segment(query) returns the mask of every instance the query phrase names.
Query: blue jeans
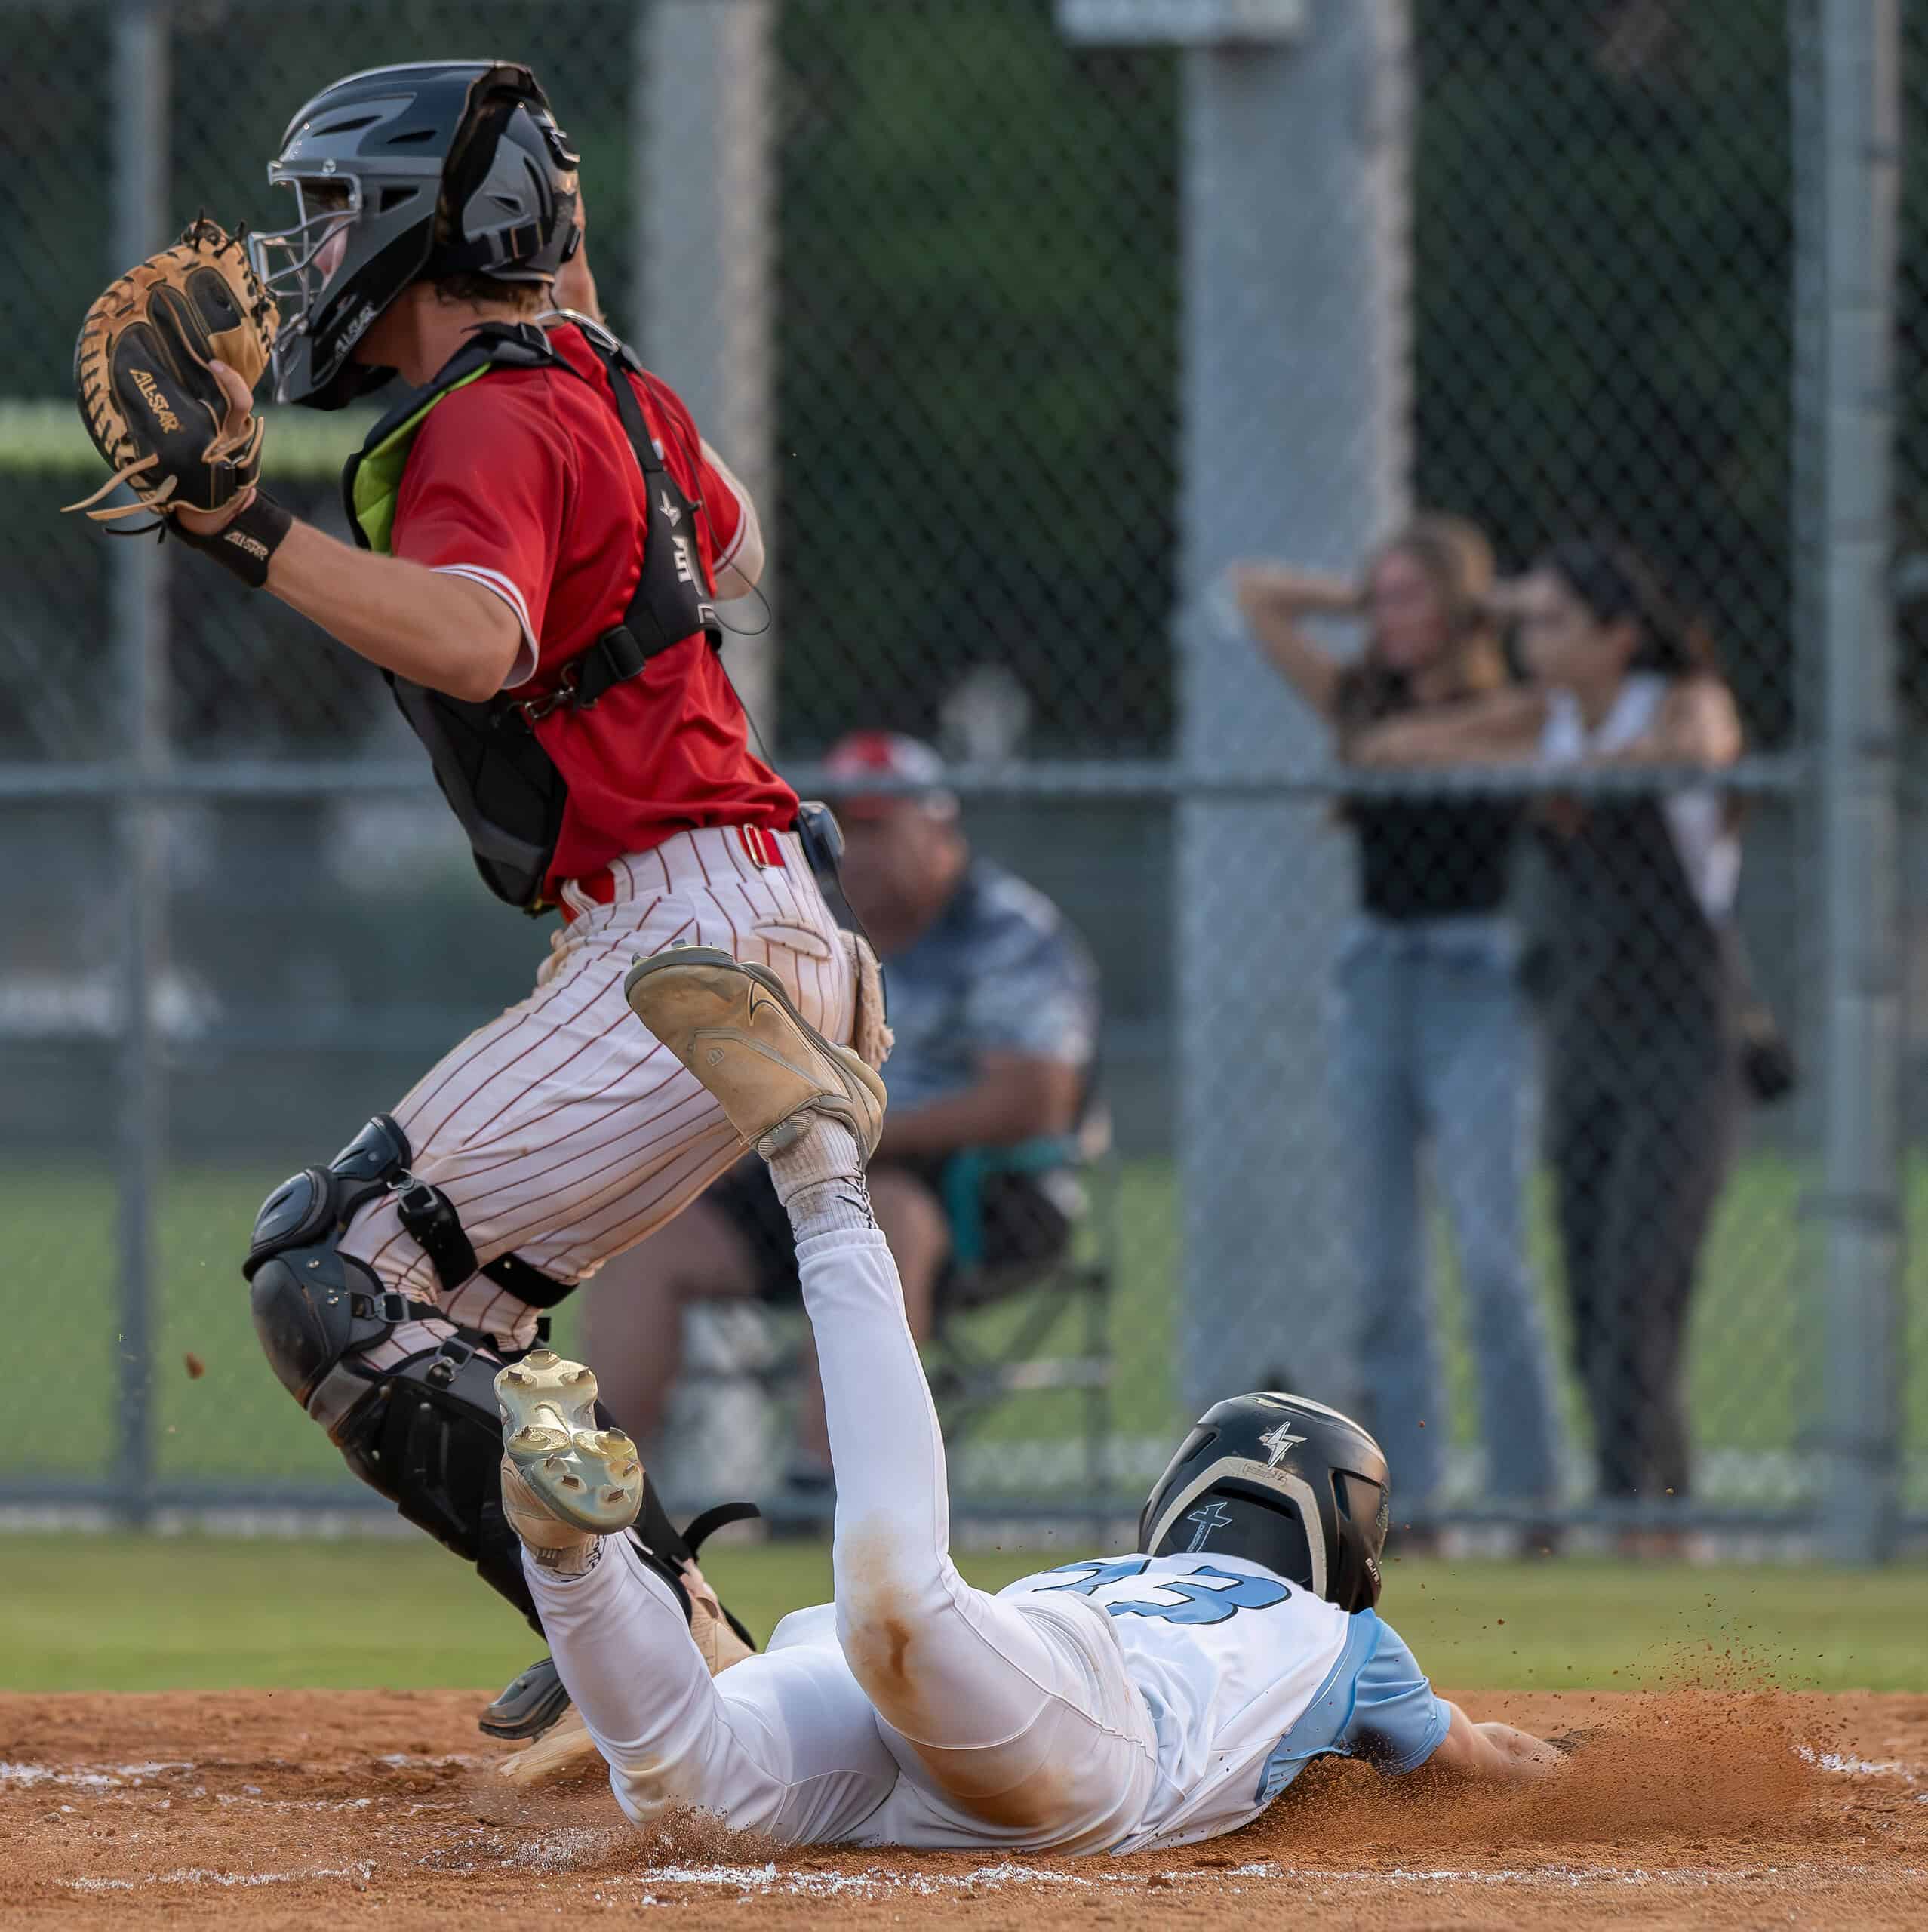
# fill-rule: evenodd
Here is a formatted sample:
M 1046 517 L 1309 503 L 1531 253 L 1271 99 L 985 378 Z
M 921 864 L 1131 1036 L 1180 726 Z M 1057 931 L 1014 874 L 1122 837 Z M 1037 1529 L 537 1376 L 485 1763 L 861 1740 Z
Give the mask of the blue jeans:
M 1558 1487 L 1556 1414 L 1551 1349 L 1523 1259 L 1524 1200 L 1530 1156 L 1531 1042 L 1510 926 L 1500 917 L 1471 916 L 1392 923 L 1363 915 L 1350 931 L 1338 961 L 1335 1109 L 1357 1272 L 1357 1361 L 1376 1432 L 1389 1459 L 1395 1500 L 1422 1506 L 1436 1497 L 1449 1429 L 1421 1207 L 1420 1155 L 1427 1141 L 1455 1237 L 1478 1379 L 1489 1498 L 1525 1504 L 1552 1500 Z

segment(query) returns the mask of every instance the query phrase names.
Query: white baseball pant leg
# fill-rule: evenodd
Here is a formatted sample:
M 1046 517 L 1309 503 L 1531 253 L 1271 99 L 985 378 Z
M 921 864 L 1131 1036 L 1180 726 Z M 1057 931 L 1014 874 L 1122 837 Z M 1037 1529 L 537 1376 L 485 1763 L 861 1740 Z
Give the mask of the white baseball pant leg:
M 711 1679 L 669 1588 L 641 1562 L 626 1538 L 604 1538 L 598 1561 L 581 1577 L 560 1577 L 524 1560 L 524 1567 L 558 1672 L 610 1770 L 611 1789 L 626 1816 L 644 1825 L 674 1805 L 705 1809 L 736 1829 L 754 1830 L 792 1844 L 852 1841 L 897 1783 L 899 1774 L 867 1700 L 832 1641 L 808 1641 L 809 1611 L 780 1626 L 769 1650 Z
M 467 1038 L 428 1072 L 394 1111 L 411 1143 L 413 1173 L 444 1189 L 482 1264 L 509 1251 L 561 1280 L 580 1281 L 679 1212 L 743 1151 L 715 1100 L 629 1013 L 621 984 L 631 963 L 679 942 L 719 946 L 774 972 L 807 1020 L 835 1041 L 850 1038 L 854 999 L 848 955 L 794 834 L 778 836 L 783 865 L 760 866 L 735 827 L 681 833 L 653 851 L 615 862 L 616 902 L 589 905 L 559 931 L 533 995 Z M 489 1334 L 506 1350 L 532 1343 L 537 1312 L 481 1275 L 447 1293 L 385 1195 L 359 1214 L 342 1242 L 342 1252 L 369 1263 L 387 1287 L 439 1306 L 451 1321 Z M 437 1346 L 447 1327 L 432 1322 L 406 1324 L 368 1355 L 372 1365 L 387 1367 Z
M 1151 1720 L 1103 1611 L 1076 1599 L 996 1598 L 965 1583 L 949 1554 L 947 1468 L 939 1426 L 905 1313 L 896 1269 L 881 1234 L 867 1229 L 816 1235 L 799 1244 L 799 1275 L 819 1353 L 837 1491 L 833 1564 L 838 1637 L 853 1675 L 875 1706 L 905 1780 L 863 1832 L 866 1841 L 1102 1851 L 1124 1838 L 1142 1815 L 1155 1788 L 1158 1761 Z

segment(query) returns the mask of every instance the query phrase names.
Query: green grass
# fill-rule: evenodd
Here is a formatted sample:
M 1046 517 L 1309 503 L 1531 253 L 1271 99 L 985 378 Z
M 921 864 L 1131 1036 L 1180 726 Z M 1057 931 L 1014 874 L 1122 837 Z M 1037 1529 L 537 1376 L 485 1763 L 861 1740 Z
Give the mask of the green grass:
M 159 1472 L 164 1479 L 346 1481 L 333 1451 L 287 1399 L 260 1360 L 236 1266 L 256 1205 L 281 1174 L 280 1169 L 174 1170 L 160 1200 L 155 1403 Z M 1729 1186 L 1708 1244 L 1694 1313 L 1690 1403 L 1702 1451 L 1720 1451 L 1744 1472 L 1748 1457 L 1800 1449 L 1813 1432 L 1825 1315 L 1801 1289 L 1807 1274 L 1795 1219 L 1803 1172 L 1786 1158 L 1763 1152 L 1742 1162 Z M 18 1167 L 0 1179 L 0 1211 L 17 1290 L 9 1333 L 32 1358 L 60 1358 L 80 1371 L 26 1398 L 0 1449 L 0 1475 L 41 1473 L 32 1446 L 57 1411 L 71 1423 L 78 1383 L 80 1420 L 101 1448 L 91 1474 L 105 1475 L 111 1450 L 117 1342 L 112 1183 L 109 1172 L 54 1166 L 38 1172 Z M 1111 1324 L 1118 1364 L 1113 1426 L 1128 1434 L 1157 1438 L 1178 1426 L 1171 1317 L 1176 1268 L 1174 1182 L 1167 1163 L 1128 1163 L 1119 1187 L 1117 1288 Z M 1906 1280 L 1909 1324 L 1905 1438 L 1919 1464 L 1928 1454 L 1928 1239 L 1914 1243 Z M 1469 1442 L 1476 1435 L 1470 1361 L 1458 1340 L 1458 1302 L 1450 1247 L 1441 1230 L 1437 1245 L 1456 1438 Z M 1047 1393 L 1009 1405 L 985 1426 L 992 1438 L 1072 1435 L 1078 1423 L 1077 1398 Z M 1530 1254 L 1557 1335 L 1561 1334 L 1557 1249 L 1542 1186 L 1531 1219 Z M 1908 1191 L 1912 1225 L 1928 1229 L 1928 1159 L 1911 1163 Z M 973 1318 L 979 1331 L 993 1334 L 1022 1312 L 1007 1306 Z M 203 1377 L 191 1380 L 183 1364 L 190 1351 L 206 1365 Z M 573 1332 L 573 1304 L 558 1323 L 563 1346 Z M 75 1436 L 70 1426 L 60 1437 L 63 1460 Z
M 0 1539 L 0 1690 L 32 1692 L 234 1688 L 496 1687 L 539 1653 L 537 1640 L 455 1561 L 421 1539 L 351 1538 L 338 1541 L 26 1535 Z M 1382 1609 L 1438 1683 L 1459 1690 L 1626 1688 L 1731 1650 L 1745 1654 L 1743 1666 L 1794 1687 L 1928 1692 L 1928 1567 L 1861 1574 L 1810 1569 L 1671 1567 L 1544 1560 L 1533 1564 L 1407 1562 L 1391 1566 Z M 708 1567 L 733 1607 L 765 1636 L 782 1611 L 829 1595 L 829 1552 L 819 1545 L 718 1547 Z M 992 1589 L 1072 1553 L 966 1553 L 960 1563 L 973 1583 Z
M 1511 1563 L 1408 1563 L 1391 1565 L 1381 1607 L 1438 1684 L 1466 1690 L 1626 1688 L 1702 1673 L 1727 1683 L 1758 1678 L 1797 1689 L 1920 1691 L 1927 1687 L 1928 1567 L 1916 1564 L 1866 1573 L 1810 1567 L 1625 1564 L 1584 1558 Z

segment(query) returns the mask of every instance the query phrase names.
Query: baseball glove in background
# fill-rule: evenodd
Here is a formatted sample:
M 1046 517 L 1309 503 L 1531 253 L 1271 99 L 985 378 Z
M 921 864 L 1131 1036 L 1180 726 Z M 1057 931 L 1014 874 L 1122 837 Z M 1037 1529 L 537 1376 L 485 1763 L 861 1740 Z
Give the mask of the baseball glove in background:
M 115 473 L 99 491 L 68 509 L 85 509 L 92 518 L 108 523 L 146 511 L 160 515 L 177 507 L 211 512 L 225 507 L 257 479 L 264 423 L 255 414 L 232 435 L 222 433 L 229 405 L 209 364 L 217 358 L 235 371 L 251 389 L 266 369 L 279 319 L 276 306 L 248 263 L 242 241 L 204 217 L 189 226 L 177 244 L 147 260 L 113 283 L 88 309 L 75 349 L 75 380 L 78 405 L 90 436 Z M 93 507 L 124 481 L 137 500 L 107 508 Z

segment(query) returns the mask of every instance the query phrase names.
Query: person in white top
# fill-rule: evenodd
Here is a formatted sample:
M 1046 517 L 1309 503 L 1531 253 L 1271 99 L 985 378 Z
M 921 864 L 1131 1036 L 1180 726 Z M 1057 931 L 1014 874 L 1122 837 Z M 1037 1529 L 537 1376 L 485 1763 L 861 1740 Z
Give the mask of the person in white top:
M 1200 1420 L 1148 1500 L 1136 1552 L 1061 1566 L 989 1595 L 965 1584 L 949 1557 L 945 1451 L 890 1254 L 869 1211 L 863 1168 L 881 1130 L 884 1088 L 865 1063 L 807 1025 L 772 974 L 715 949 L 673 948 L 632 968 L 625 992 L 638 1017 L 711 1090 L 743 1137 L 764 1155 L 795 1234 L 803 1294 L 819 1351 L 837 1485 L 833 1602 L 786 1617 L 766 1651 L 712 1679 L 670 1592 L 622 1534 L 641 1495 L 642 1472 L 628 1438 L 596 1428 L 592 1373 L 543 1351 L 500 1373 L 505 1503 L 562 1677 L 627 1817 L 640 1825 L 684 1805 L 785 1841 L 1098 1853 L 1172 1847 L 1234 1829 L 1259 1814 L 1315 1755 L 1356 1752 L 1385 1770 L 1519 1780 L 1545 1775 L 1561 1761 L 1557 1749 L 1501 1724 L 1478 1725 L 1434 1694 L 1402 1641 L 1375 1614 L 1390 1484 L 1377 1445 L 1356 1424 L 1312 1401 L 1267 1393 L 1220 1403 Z
M 1576 1361 L 1591 1412 L 1600 1494 L 1620 1501 L 1684 1497 L 1691 1481 L 1681 1359 L 1700 1247 L 1731 1162 L 1738 1113 L 1736 1020 L 1740 982 L 1732 918 L 1741 850 L 1731 804 L 1711 786 L 1675 785 L 1650 793 L 1548 800 L 1539 814 L 1553 889 L 1548 1042 L 1549 1123 Z M 1743 740 L 1733 697 L 1700 632 L 1681 622 L 1640 558 L 1619 546 L 1571 540 L 1554 546 L 1528 575 L 1502 592 L 1533 682 L 1433 721 L 1395 721 L 1359 753 L 1370 762 L 1428 755 L 1447 761 L 1526 760 L 1552 767 L 1721 767 L 1739 757 Z

